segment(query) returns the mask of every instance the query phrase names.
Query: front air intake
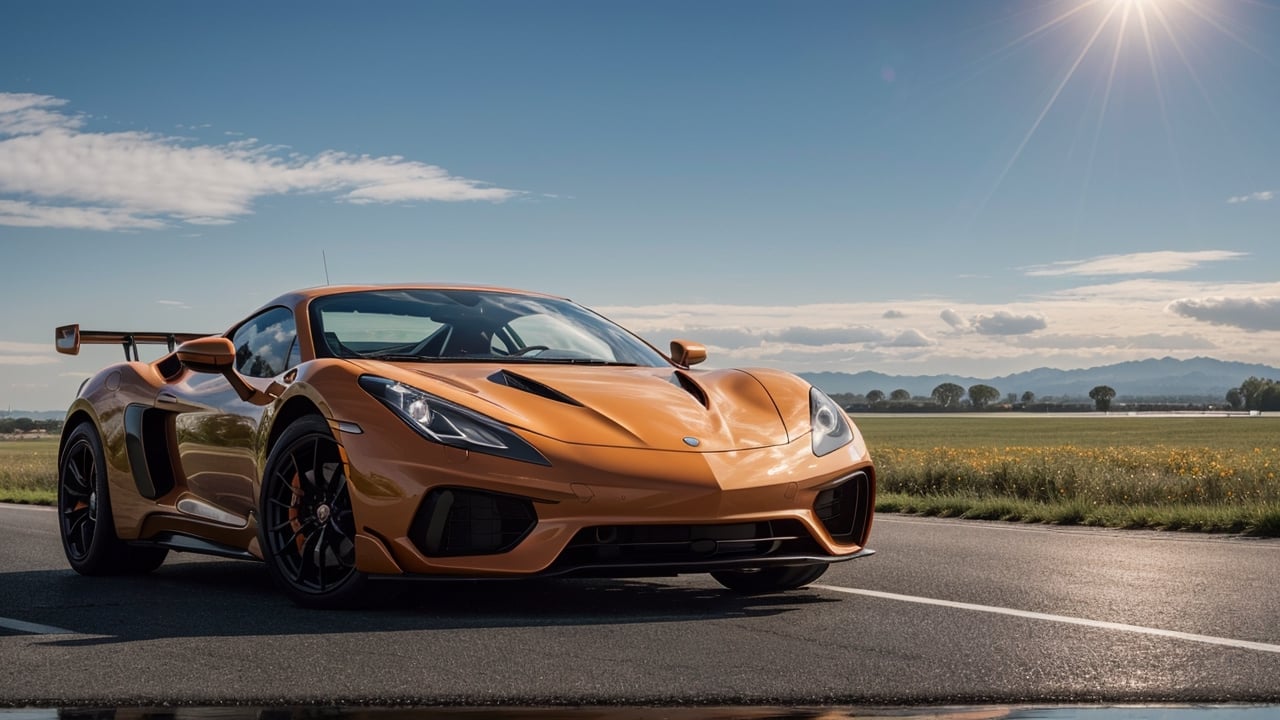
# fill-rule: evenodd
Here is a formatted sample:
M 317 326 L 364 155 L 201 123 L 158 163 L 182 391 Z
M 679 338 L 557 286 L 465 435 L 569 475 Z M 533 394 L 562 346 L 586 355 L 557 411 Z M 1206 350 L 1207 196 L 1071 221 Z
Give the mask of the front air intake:
M 421 552 L 432 557 L 498 554 L 514 548 L 536 526 L 537 518 L 532 502 L 522 497 L 462 488 L 436 488 L 428 493 L 410 529 L 410 538 Z
M 865 543 L 871 515 L 871 481 L 866 473 L 861 471 L 852 475 L 836 486 L 819 492 L 813 506 L 814 511 L 832 538 L 838 542 L 860 544 Z

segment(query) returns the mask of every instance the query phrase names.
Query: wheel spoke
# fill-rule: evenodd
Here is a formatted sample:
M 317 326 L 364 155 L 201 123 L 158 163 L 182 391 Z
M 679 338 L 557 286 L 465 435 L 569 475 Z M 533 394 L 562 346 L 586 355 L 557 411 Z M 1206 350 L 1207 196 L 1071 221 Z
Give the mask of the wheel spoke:
M 91 545 L 94 523 L 90 522 L 84 522 L 79 525 L 80 548 L 83 552 L 87 552 Z
M 317 569 L 317 583 L 322 591 L 325 586 L 325 570 L 326 564 L 324 554 L 324 550 L 326 546 L 325 540 L 327 533 L 327 526 L 322 526 L 318 534 L 318 538 L 313 552 L 314 556 L 313 561 Z
M 313 533 L 305 539 L 299 555 L 299 562 L 295 572 L 294 579 L 294 583 L 301 583 L 304 572 L 308 564 L 308 557 L 313 551 L 312 544 L 323 532 L 323 528 L 321 532 Z

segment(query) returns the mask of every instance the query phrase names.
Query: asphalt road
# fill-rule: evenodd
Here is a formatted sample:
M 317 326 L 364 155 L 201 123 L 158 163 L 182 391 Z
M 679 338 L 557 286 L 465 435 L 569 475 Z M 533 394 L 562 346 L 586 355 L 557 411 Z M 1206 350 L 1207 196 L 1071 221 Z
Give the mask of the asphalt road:
M 158 572 L 142 578 L 81 578 L 66 568 L 51 510 L 0 506 L 0 705 L 212 703 L 702 704 L 849 705 L 987 703 L 991 702 L 1280 702 L 1280 541 L 1139 532 L 1074 529 L 880 516 L 872 537 L 877 556 L 834 566 L 814 589 L 756 598 L 734 597 L 704 575 L 656 580 L 414 584 L 411 591 L 364 612 L 299 610 L 274 591 L 261 565 L 174 555 Z

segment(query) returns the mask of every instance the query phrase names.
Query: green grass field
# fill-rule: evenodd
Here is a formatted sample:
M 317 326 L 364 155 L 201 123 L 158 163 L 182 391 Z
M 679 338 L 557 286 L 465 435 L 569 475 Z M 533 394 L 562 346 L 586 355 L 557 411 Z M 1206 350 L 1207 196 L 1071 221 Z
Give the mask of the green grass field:
M 877 510 L 972 518 L 1136 528 L 1178 529 L 1280 536 L 1280 417 L 1177 417 L 985 415 L 894 417 L 868 415 L 855 418 L 867 440 L 879 472 Z
M 868 415 L 854 417 L 870 447 L 879 473 L 878 511 L 1029 522 L 1230 532 L 1280 537 L 1280 417 L 1175 417 L 988 415 L 969 415 L 912 417 Z M 0 441 L 0 502 L 54 503 L 56 495 L 56 438 L 32 441 Z
M 56 437 L 34 440 L 0 441 L 0 502 L 11 502 L 35 504 L 53 504 L 56 500 L 56 472 L 58 441 Z

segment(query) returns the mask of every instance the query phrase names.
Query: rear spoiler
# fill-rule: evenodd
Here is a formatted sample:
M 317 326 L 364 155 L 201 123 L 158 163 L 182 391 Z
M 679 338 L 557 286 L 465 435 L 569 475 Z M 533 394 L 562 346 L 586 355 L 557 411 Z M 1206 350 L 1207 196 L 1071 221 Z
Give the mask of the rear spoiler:
M 56 327 L 55 334 L 55 343 L 57 351 L 64 354 L 77 355 L 82 344 L 115 344 L 123 347 L 126 361 L 139 360 L 138 344 L 165 344 L 171 353 L 178 344 L 191 340 L 212 335 L 212 333 L 125 332 L 81 330 L 78 324 Z

